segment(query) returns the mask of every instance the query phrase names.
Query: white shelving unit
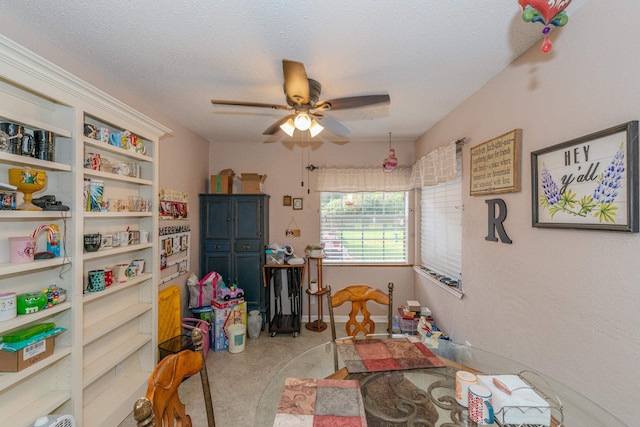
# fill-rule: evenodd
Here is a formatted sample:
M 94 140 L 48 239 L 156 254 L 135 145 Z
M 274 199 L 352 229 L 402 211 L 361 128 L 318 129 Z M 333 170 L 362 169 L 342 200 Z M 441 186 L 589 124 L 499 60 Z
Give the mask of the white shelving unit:
M 21 166 L 47 171 L 47 186 L 35 195 L 52 194 L 65 205 L 70 207 L 70 211 L 0 211 L 0 292 L 33 293 L 54 284 L 67 290 L 67 301 L 42 311 L 0 322 L 0 334 L 44 322 L 52 322 L 67 330 L 56 337 L 54 354 L 17 373 L 0 373 L 0 410 L 4 424 L 17 426 L 29 424 L 42 415 L 51 413 L 72 414 L 79 426 L 117 426 L 132 410 L 135 400 L 145 392 L 148 378 L 156 363 L 157 345 L 157 295 L 159 278 L 158 219 L 157 213 L 158 175 L 158 140 L 170 130 L 0 35 L 0 121 L 22 124 L 28 132 L 38 129 L 52 131 L 56 136 L 55 162 L 0 151 L 0 181 L 8 182 L 8 168 Z M 62 247 L 64 256 L 22 264 L 10 264 L 8 237 L 28 237 L 40 224 L 56 224 L 64 237 Z M 104 198 L 123 199 L 134 196 L 153 201 L 149 212 L 85 212 L 84 179 L 104 180 Z M 128 262 L 136 259 L 145 259 L 145 272 L 122 283 L 115 283 L 102 292 L 85 293 L 88 271 Z M 149 230 L 150 242 L 84 253 L 83 233 L 109 233 L 126 230 Z M 85 123 L 107 128 L 114 132 L 129 131 L 145 142 L 146 152 L 142 154 L 110 145 L 84 136 Z M 135 162 L 140 168 L 140 176 L 130 177 L 104 171 L 84 169 L 85 152 L 93 152 L 120 162 Z M 38 250 L 44 250 L 45 236 L 37 240 Z

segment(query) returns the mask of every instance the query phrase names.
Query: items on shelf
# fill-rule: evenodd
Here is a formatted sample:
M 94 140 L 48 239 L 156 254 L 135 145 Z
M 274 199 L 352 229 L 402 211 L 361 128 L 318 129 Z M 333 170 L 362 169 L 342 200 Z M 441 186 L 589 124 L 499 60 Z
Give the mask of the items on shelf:
M 115 283 L 124 283 L 131 279 L 145 274 L 146 270 L 146 259 L 139 258 L 133 260 L 128 263 L 121 263 L 99 269 L 91 270 L 87 272 L 87 283 L 85 291 L 89 293 L 102 291 Z
M 18 155 L 22 155 L 48 161 L 55 161 L 55 151 L 56 137 L 53 132 L 38 129 L 32 130 L 27 130 L 24 126 L 17 124 L 8 122 L 4 122 L 0 124 L 0 151 Z
M 0 342 L 0 372 L 18 372 L 52 355 L 54 350 L 54 337 L 66 330 L 65 328 L 55 327 L 55 323 L 49 322 L 30 326 L 17 330 L 3 336 Z
M 101 127 L 88 123 L 84 123 L 84 135 L 89 138 L 97 140 L 115 147 L 145 155 L 147 150 L 145 141 L 134 134 L 127 130 L 121 131 L 113 131 L 107 127 Z
M 16 197 L 16 190 L 0 189 L 0 210 L 14 210 L 17 208 Z M 0 183 L 0 188 L 11 184 Z
M 279 265 L 283 264 L 300 265 L 305 263 L 304 259 L 295 255 L 292 245 L 286 245 L 282 246 L 278 243 L 271 243 L 265 248 L 266 262 L 267 265 Z
M 152 212 L 152 201 L 141 196 L 131 195 L 126 198 L 117 198 L 110 199 L 105 196 L 105 184 L 103 180 L 84 178 L 83 198 L 84 196 L 83 205 L 87 212 Z
M 117 175 L 135 178 L 141 178 L 141 172 L 142 174 L 141 165 L 137 162 L 132 160 L 128 161 L 122 161 L 104 156 L 100 153 L 90 152 L 85 152 L 84 163 L 84 168 L 91 170 L 105 172 Z
M 106 250 L 118 247 L 123 247 L 131 245 L 145 244 L 150 242 L 150 233 L 146 230 L 132 230 L 128 228 L 126 230 L 104 233 L 88 233 L 84 235 L 84 247 L 86 252 L 95 252 L 102 249 Z
M 0 321 L 4 321 L 12 319 L 17 316 L 17 298 L 15 292 L 4 292 L 0 294 Z
M 164 220 L 183 220 L 189 218 L 189 195 L 187 192 L 165 189 L 161 189 L 159 196 L 159 219 Z
M 43 189 L 47 182 L 47 176 L 45 171 L 23 167 L 24 168 L 10 168 L 8 171 L 10 184 L 17 187 L 18 191 L 22 192 L 24 203 L 16 207 L 19 210 L 40 211 L 42 208 L 32 203 L 33 193 L 37 192 Z

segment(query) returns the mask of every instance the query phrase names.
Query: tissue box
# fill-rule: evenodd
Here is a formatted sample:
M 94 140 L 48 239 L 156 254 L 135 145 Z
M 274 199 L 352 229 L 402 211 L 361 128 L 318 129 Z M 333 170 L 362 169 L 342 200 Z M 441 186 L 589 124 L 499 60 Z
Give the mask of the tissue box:
M 478 375 L 478 383 L 490 389 L 492 393 L 492 402 L 496 420 L 502 424 L 509 424 L 520 425 L 527 424 L 550 426 L 551 416 L 551 412 L 549 402 L 543 398 L 534 390 L 521 378 L 517 375 Z M 494 377 L 503 383 L 513 393 L 509 395 L 500 390 L 493 382 Z

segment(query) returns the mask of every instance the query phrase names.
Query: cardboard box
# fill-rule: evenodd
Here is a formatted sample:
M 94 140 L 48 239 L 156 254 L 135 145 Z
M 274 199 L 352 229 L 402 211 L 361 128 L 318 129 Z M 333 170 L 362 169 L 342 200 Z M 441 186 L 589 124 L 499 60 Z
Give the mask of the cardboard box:
M 242 323 L 246 324 L 246 302 L 242 302 L 235 305 L 231 305 L 225 308 L 218 308 L 213 305 L 213 321 L 211 339 L 211 347 L 216 352 L 227 349 L 228 347 L 228 341 L 225 335 L 224 328 L 225 323 L 229 315 L 235 310 L 234 314 L 237 318 L 233 319 L 233 323 Z
M 247 194 L 260 194 L 264 193 L 264 182 L 266 181 L 267 175 L 262 175 L 254 173 L 241 173 L 242 187 L 242 193 Z
M 13 352 L 2 350 L 0 352 L 0 372 L 17 372 L 29 367 L 53 354 L 54 350 L 55 338 L 52 336 L 42 340 L 38 341 L 20 350 Z
M 216 299 L 212 300 L 212 306 L 216 308 L 226 308 L 233 305 L 237 305 L 244 302 L 244 298 L 235 298 L 226 301 L 221 299 Z
M 211 175 L 210 180 L 210 193 L 215 194 L 233 194 L 233 184 L 234 176 L 222 175 Z

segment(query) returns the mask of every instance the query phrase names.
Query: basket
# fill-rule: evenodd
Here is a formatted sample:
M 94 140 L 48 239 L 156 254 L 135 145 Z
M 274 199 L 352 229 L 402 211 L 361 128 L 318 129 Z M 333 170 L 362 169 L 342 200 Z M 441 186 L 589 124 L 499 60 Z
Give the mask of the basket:
M 203 338 L 202 340 L 203 350 L 203 354 L 205 358 L 206 358 L 210 345 L 209 330 L 210 326 L 209 322 L 200 319 L 190 318 L 183 318 L 181 323 L 184 328 L 191 330 L 198 328 L 202 331 Z

